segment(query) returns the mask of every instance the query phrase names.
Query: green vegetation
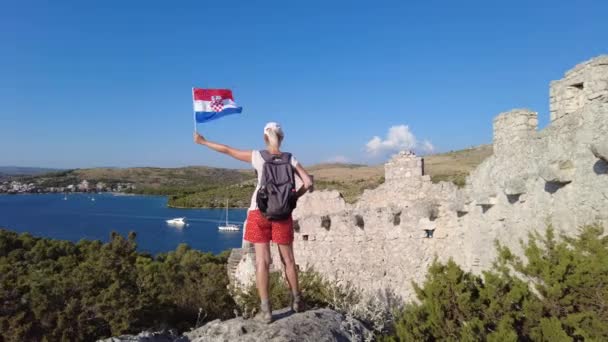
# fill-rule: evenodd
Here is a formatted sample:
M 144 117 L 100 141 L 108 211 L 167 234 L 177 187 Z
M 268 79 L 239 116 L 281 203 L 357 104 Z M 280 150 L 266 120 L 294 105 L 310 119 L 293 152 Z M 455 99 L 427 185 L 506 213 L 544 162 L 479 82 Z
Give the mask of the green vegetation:
M 59 341 L 94 340 L 101 337 L 114 336 L 128 332 L 135 333 L 148 328 L 172 327 L 182 330 L 195 326 L 201 308 L 201 321 L 231 317 L 234 304 L 227 290 L 226 253 L 218 256 L 189 249 L 186 245 L 181 245 L 174 251 L 153 257 L 149 255 L 136 252 L 135 234 L 131 233 L 128 238 L 113 233 L 109 243 L 83 240 L 77 243 L 33 237 L 28 234 L 18 234 L 5 230 L 0 230 L 0 300 L 2 304 L 0 311 L 0 341 Z
M 464 271 L 451 261 L 445 264 L 434 261 L 422 286 L 414 285 L 419 303 L 408 304 L 398 317 L 395 336 L 385 337 L 388 341 L 608 341 L 608 238 L 599 226 L 584 227 L 578 238 L 563 237 L 557 242 L 552 229 L 548 229 L 546 235 L 531 234 L 529 241 L 524 247 L 527 263 L 514 255 L 508 248 L 498 245 L 499 257 L 492 270 L 485 272 L 480 276 Z
M 191 193 L 184 193 L 177 195 L 173 195 L 169 197 L 168 205 L 171 207 L 180 207 L 184 208 L 203 207 L 209 208 L 224 207 L 226 206 L 226 199 L 229 199 L 229 207 L 240 207 L 238 208 L 248 207 L 250 203 L 252 194 L 255 189 L 255 185 L 248 185 L 239 184 L 235 185 L 215 187 L 211 187 L 204 190 Z
M 113 233 L 109 243 L 83 240 L 77 243 L 33 237 L 0 229 L 0 341 L 59 340 L 91 340 L 149 329 L 176 328 L 182 331 L 216 318 L 229 319 L 236 310 L 248 316 L 255 315 L 259 302 L 254 284 L 244 291 L 231 290 L 237 301 L 230 296 L 226 269 L 227 253 L 214 255 L 193 250 L 184 245 L 171 252 L 153 256 L 136 252 L 135 233 L 126 238 Z M 364 301 L 354 286 L 325 280 L 313 270 L 299 273 L 304 300 L 309 308 L 330 307 L 345 314 L 346 324 L 356 317 L 387 341 L 608 341 L 608 238 L 600 226 L 584 227 L 576 238 L 564 236 L 557 240 L 552 229 L 548 229 L 546 235 L 531 234 L 528 243 L 523 244 L 527 263 L 517 257 L 506 247 L 497 244 L 499 256 L 492 269 L 479 275 L 464 271 L 452 261 L 432 263 L 423 285 L 414 284 L 417 301 L 403 306 L 387 293 L 382 300 Z M 271 274 L 271 300 L 275 308 L 289 306 L 290 292 L 280 273 Z
M 329 181 L 323 180 L 315 180 L 315 190 L 336 190 L 340 192 L 347 203 L 352 203 L 356 202 L 366 189 L 373 189 L 375 188 L 384 182 L 384 177 L 376 177 L 368 179 L 359 179 L 346 182 L 333 180 Z
M 200 187 L 215 187 L 223 185 L 234 184 L 255 178 L 253 172 L 240 170 L 219 168 L 203 167 L 166 168 L 148 167 L 141 167 L 143 168 L 106 169 L 108 168 L 84 169 L 74 170 L 73 173 L 80 179 L 109 182 L 115 181 L 133 183 L 139 188 L 161 188 L 170 189 L 174 188 L 185 189 Z M 172 193 L 164 192 L 165 196 Z
M 299 273 L 299 283 L 303 300 L 306 304 L 308 308 L 318 308 L 331 306 L 336 297 L 343 299 L 347 297 L 350 300 L 356 300 L 358 295 L 355 291 L 350 291 L 347 288 L 339 286 L 334 282 L 324 280 L 321 275 L 313 270 L 309 270 Z M 273 308 L 277 308 L 288 307 L 291 303 L 291 292 L 286 281 L 282 276 L 280 272 L 271 272 L 269 278 L 269 298 Z M 238 310 L 248 316 L 252 316 L 259 308 L 259 299 L 257 289 L 254 282 L 244 291 L 236 289 L 232 289 L 233 293 L 237 299 Z
M 133 184 L 137 187 L 131 193 L 158 195 L 171 195 L 188 194 L 222 186 L 237 184 L 254 178 L 253 172 L 230 169 L 202 167 L 164 168 L 143 167 L 139 168 L 105 168 L 81 169 L 53 172 L 41 175 L 17 177 L 15 179 L 23 183 L 34 183 L 43 188 L 54 187 L 64 187 L 72 184 L 76 185 L 86 179 L 92 187 L 98 182 L 104 183 L 111 188 L 119 183 L 128 183 Z
M 466 178 L 468 175 L 468 173 L 455 173 L 453 174 L 447 174 L 431 175 L 431 181 L 434 183 L 438 183 L 442 181 L 450 182 L 454 183 L 457 187 L 462 188 L 466 185 Z

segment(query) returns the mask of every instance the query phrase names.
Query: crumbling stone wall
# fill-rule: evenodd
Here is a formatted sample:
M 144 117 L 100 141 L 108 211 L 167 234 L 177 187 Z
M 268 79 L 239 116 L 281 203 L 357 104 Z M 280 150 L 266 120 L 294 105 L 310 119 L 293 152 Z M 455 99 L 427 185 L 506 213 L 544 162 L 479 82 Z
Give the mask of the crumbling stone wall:
M 551 82 L 550 89 L 550 118 L 552 122 L 573 113 L 582 108 L 587 104 L 600 98 L 608 95 L 608 56 L 600 56 L 578 65 L 566 73 L 563 79 Z
M 368 292 L 390 289 L 406 299 L 412 297 L 411 281 L 421 282 L 434 257 L 444 260 L 451 258 L 466 269 L 479 272 L 490 266 L 495 257 L 494 240 L 500 241 L 520 254 L 519 242 L 533 230 L 542 231 L 550 224 L 563 233 L 575 234 L 581 225 L 598 222 L 608 226 L 608 72 L 608 56 L 602 56 L 576 66 L 563 80 L 551 82 L 551 124 L 539 132 L 537 114 L 527 109 L 518 109 L 498 115 L 494 121 L 494 153 L 470 174 L 463 190 L 446 181 L 434 185 L 428 176 L 423 174 L 423 160 L 408 151 L 398 154 L 385 164 L 385 183 L 373 190 L 367 190 L 356 204 L 346 204 L 337 191 L 310 192 L 301 199 L 294 214 L 297 225 L 294 248 L 297 263 L 303 268 L 311 267 L 330 278 L 352 282 Z M 568 89 L 583 82 L 582 94 L 574 95 Z M 277 250 L 273 249 L 273 263 L 277 269 L 281 266 Z

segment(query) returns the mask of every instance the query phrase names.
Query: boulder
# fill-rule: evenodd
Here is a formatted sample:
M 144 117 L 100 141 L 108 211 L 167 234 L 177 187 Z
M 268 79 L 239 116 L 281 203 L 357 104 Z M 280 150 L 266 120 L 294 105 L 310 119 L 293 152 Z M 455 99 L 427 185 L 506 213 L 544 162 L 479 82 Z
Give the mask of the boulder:
M 594 155 L 596 157 L 599 159 L 603 160 L 604 162 L 608 162 L 608 138 L 604 137 L 606 138 L 601 139 L 590 146 L 591 151 Z
M 255 342 L 259 341 L 272 342 L 306 342 L 361 341 L 372 334 L 362 323 L 355 319 L 347 319 L 344 315 L 329 309 L 317 309 L 295 314 L 289 309 L 281 309 L 273 312 L 274 323 L 266 324 L 253 319 L 246 319 L 239 317 L 224 321 L 217 320 L 209 322 L 201 327 L 185 333 L 180 337 L 172 332 L 143 332 L 137 335 L 125 335 L 101 340 L 97 342 L 244 342 Z
M 516 178 L 511 178 L 513 179 L 509 179 L 504 182 L 504 191 L 505 195 L 520 195 L 526 192 L 526 184 L 524 179 Z
M 540 168 L 540 175 L 546 182 L 551 183 L 566 184 L 571 182 L 573 178 L 575 170 L 573 163 L 569 160 L 561 160 L 559 161 L 553 161 L 547 164 Z
M 183 334 L 193 342 L 248 342 L 261 341 L 278 342 L 303 341 L 318 342 L 363 340 L 363 336 L 370 333 L 360 322 L 355 320 L 347 324 L 346 318 L 338 312 L 328 309 L 320 309 L 294 314 L 288 309 L 273 311 L 274 323 L 266 324 L 253 319 L 244 319 L 240 317 L 224 321 L 217 320 L 208 323 L 202 327 Z
M 184 336 L 179 336 L 172 331 L 168 331 L 150 332 L 146 331 L 141 333 L 137 335 L 123 335 L 116 337 L 112 337 L 105 339 L 99 340 L 96 342 L 187 342 L 190 340 Z

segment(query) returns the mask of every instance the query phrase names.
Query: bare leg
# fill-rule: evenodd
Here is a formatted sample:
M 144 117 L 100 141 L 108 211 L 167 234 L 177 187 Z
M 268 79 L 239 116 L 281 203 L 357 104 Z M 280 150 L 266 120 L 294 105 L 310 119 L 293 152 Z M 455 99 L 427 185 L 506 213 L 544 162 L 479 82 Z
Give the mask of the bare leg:
M 293 251 L 293 244 L 282 245 L 284 244 L 279 244 L 278 246 L 285 269 L 286 274 L 288 283 L 292 293 L 299 293 L 299 288 L 298 277 Z
M 269 274 L 270 256 L 270 252 L 269 243 L 254 243 L 255 250 L 256 266 L 256 283 L 259 295 L 261 300 L 268 300 L 269 296 Z

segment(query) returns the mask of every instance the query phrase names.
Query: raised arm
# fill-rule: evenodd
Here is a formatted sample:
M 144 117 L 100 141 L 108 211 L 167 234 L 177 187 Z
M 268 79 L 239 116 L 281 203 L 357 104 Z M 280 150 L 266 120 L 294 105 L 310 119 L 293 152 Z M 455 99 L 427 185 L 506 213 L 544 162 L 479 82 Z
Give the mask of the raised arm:
M 298 197 L 302 196 L 308 189 L 312 188 L 312 180 L 307 172 L 302 166 L 302 165 L 298 163 L 296 167 L 296 171 L 303 183 L 303 185 L 299 190 L 298 188 L 297 195 Z
M 252 151 L 248 150 L 239 150 L 223 144 L 212 142 L 207 140 L 201 135 L 195 132 L 194 135 L 194 142 L 207 147 L 218 152 L 226 154 L 236 159 L 244 162 L 251 163 L 251 157 Z

